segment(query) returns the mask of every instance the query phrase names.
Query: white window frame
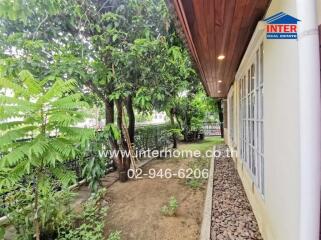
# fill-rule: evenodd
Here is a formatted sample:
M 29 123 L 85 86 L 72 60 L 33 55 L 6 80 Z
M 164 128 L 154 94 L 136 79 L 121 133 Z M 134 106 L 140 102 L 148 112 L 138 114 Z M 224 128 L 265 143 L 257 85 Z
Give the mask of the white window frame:
M 235 132 L 234 122 L 235 118 L 234 109 L 234 92 L 232 92 L 230 97 L 228 99 L 229 118 L 229 122 L 228 124 L 229 128 L 229 132 L 230 140 L 231 140 L 233 145 L 235 145 L 235 140 L 234 136 Z
M 247 63 L 243 68 L 242 72 L 238 73 L 239 77 L 239 114 L 240 132 L 239 136 L 240 150 L 240 157 L 243 162 L 250 173 L 251 177 L 257 188 L 264 198 L 265 190 L 264 145 L 264 135 L 263 100 L 264 91 L 263 84 L 263 40 L 260 41 L 251 57 L 248 59 Z

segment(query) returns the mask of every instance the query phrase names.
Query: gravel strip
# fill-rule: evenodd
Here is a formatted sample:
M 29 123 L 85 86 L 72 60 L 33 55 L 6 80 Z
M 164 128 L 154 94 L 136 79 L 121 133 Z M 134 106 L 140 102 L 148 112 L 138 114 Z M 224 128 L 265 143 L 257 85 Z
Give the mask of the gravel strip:
M 226 157 L 215 158 L 214 186 L 213 197 L 213 211 L 211 228 L 211 240 L 262 240 L 258 225 L 249 202 L 244 191 L 240 178 L 235 168 L 233 159 Z M 227 148 L 226 144 L 217 146 L 217 150 L 223 150 Z

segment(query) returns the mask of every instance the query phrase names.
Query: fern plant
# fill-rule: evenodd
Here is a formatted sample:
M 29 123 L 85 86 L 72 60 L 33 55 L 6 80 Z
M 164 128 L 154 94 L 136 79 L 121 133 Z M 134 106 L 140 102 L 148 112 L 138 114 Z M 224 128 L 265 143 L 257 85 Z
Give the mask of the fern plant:
M 41 226 L 40 221 L 42 218 L 41 214 L 40 197 L 53 190 L 54 184 L 59 183 L 60 187 L 65 187 L 76 180 L 74 172 L 65 169 L 64 164 L 67 161 L 74 158 L 79 147 L 84 146 L 95 133 L 90 129 L 76 128 L 76 124 L 83 120 L 86 116 L 83 110 L 87 107 L 87 104 L 81 100 L 82 95 L 76 92 L 76 84 L 75 80 L 63 80 L 59 78 L 51 77 L 41 80 L 35 79 L 33 75 L 28 71 L 23 70 L 17 77 L 6 78 L 0 77 L 0 89 L 2 93 L 0 95 L 0 151 L 3 155 L 0 161 L 0 176 L 6 176 L 0 178 L 0 189 L 5 188 L 11 188 L 24 180 L 32 181 L 33 193 L 33 217 L 34 233 L 37 240 L 40 240 Z

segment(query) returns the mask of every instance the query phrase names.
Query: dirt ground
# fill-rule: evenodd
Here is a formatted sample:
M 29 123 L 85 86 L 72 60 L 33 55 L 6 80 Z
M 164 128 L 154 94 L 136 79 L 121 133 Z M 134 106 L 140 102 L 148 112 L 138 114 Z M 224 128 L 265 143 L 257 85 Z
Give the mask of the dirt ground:
M 121 231 L 121 240 L 195 240 L 199 238 L 203 207 L 203 203 L 205 196 L 205 186 L 197 190 L 194 190 L 185 184 L 185 179 L 172 178 L 168 179 L 160 178 L 150 179 L 144 176 L 143 180 L 135 180 L 124 183 L 117 182 L 108 189 L 107 197 L 111 199 L 111 205 L 106 218 L 106 234 L 108 235 L 111 230 Z M 162 159 L 152 161 L 143 167 L 143 173 L 148 173 L 148 169 L 152 168 L 156 169 L 165 169 L 170 168 L 173 173 L 180 168 L 188 168 L 189 159 Z M 160 211 L 161 207 L 165 205 L 171 196 L 175 196 L 178 201 L 179 205 L 176 216 L 171 217 L 163 216 Z
M 109 210 L 106 218 L 106 237 L 113 231 L 121 231 L 121 240 L 195 240 L 199 238 L 206 187 L 206 182 L 205 180 L 199 189 L 193 189 L 186 184 L 186 180 L 175 177 L 168 179 L 156 177 L 154 180 L 144 176 L 142 180 L 132 180 L 125 183 L 121 183 L 117 181 L 118 176 L 117 172 L 106 175 L 102 180 L 103 186 L 108 189 L 105 198 L 106 202 L 109 206 Z M 179 169 L 191 168 L 189 164 L 194 159 L 188 158 L 179 159 L 165 159 L 153 160 L 146 164 L 142 169 L 144 173 L 148 173 L 148 169 L 171 169 L 173 173 L 177 173 Z M 185 150 L 199 150 L 203 153 L 217 144 L 221 143 L 220 138 L 210 137 L 198 143 L 184 144 L 180 144 L 178 149 Z M 160 211 L 161 207 L 167 204 L 172 195 L 176 198 L 179 204 L 176 214 L 176 216 L 170 217 L 163 216 Z M 83 185 L 77 190 L 78 194 L 72 207 L 81 209 L 80 205 L 87 200 L 90 195 L 90 191 L 87 185 Z M 9 240 L 14 239 L 15 232 L 13 227 L 8 226 L 5 239 Z

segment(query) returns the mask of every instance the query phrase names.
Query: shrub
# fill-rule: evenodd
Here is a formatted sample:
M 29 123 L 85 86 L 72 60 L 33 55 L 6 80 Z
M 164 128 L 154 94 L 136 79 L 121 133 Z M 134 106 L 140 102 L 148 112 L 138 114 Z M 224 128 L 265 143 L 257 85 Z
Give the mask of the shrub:
M 106 192 L 106 190 L 104 189 L 95 194 L 94 194 L 86 201 L 84 205 L 81 213 L 77 214 L 75 212 L 66 217 L 65 221 L 62 222 L 62 225 L 59 231 L 59 235 L 58 240 L 76 240 L 81 239 L 100 240 L 104 239 L 104 233 L 105 219 L 107 211 L 107 207 L 101 207 L 100 201 Z
M 77 123 L 82 122 L 88 115 L 85 110 L 88 106 L 87 102 L 82 101 L 83 95 L 77 92 L 77 83 L 74 79 L 64 80 L 53 75 L 47 77 L 43 79 L 37 79 L 28 70 L 23 70 L 17 76 L 0 77 L 0 89 L 8 89 L 12 93 L 9 97 L 4 93 L 0 92 L 0 152 L 4 153 L 0 162 L 0 191 L 11 189 L 23 182 L 32 185 L 33 191 L 30 193 L 33 207 L 30 213 L 32 216 L 35 236 L 38 240 L 43 232 L 42 228 L 46 223 L 48 209 L 41 205 L 44 198 L 58 186 L 63 189 L 76 181 L 76 176 L 74 172 L 66 169 L 64 164 L 75 157 L 77 152 L 83 150 L 84 147 L 94 135 L 94 130 L 75 127 Z M 4 74 L 2 65 L 0 71 L 1 76 Z
M 62 190 L 57 192 L 53 191 L 41 191 L 39 199 L 39 219 L 41 231 L 41 239 L 56 239 L 61 223 L 71 212 L 70 205 L 74 195 L 75 194 L 67 190 Z M 21 187 L 18 191 L 14 192 L 12 196 L 15 202 L 16 203 L 9 206 L 7 214 L 11 225 L 15 227 L 18 240 L 32 240 L 34 235 L 34 218 L 32 206 L 34 196 L 32 194 L 33 189 L 30 187 Z
M 172 134 L 168 131 L 173 128 L 172 127 L 171 125 L 167 124 L 164 124 L 160 125 L 149 125 L 145 126 L 137 127 L 135 137 L 135 144 L 138 149 L 145 149 L 143 150 L 152 149 L 162 149 L 168 146 L 172 141 Z
M 187 179 L 187 180 L 186 184 L 193 189 L 199 189 L 202 185 L 202 181 L 203 183 L 202 179 L 190 178 L 192 179 Z
M 169 200 L 167 205 L 164 205 L 161 209 L 161 214 L 165 216 L 175 216 L 176 214 L 177 209 L 179 206 L 177 199 L 173 196 L 169 199 Z
M 121 239 L 121 235 L 120 237 L 121 232 L 119 231 L 113 231 L 115 232 L 111 232 L 107 240 L 120 240 Z
M 208 159 L 204 158 L 198 158 L 200 159 L 196 159 L 192 160 L 189 164 L 189 166 L 193 171 L 194 174 L 195 172 L 195 170 L 200 170 L 198 171 L 203 172 L 204 169 L 208 169 L 208 165 L 209 165 Z M 186 179 L 186 184 L 193 189 L 198 189 L 202 187 L 206 179 L 202 177 L 204 176 L 202 175 L 197 178 L 193 175 L 191 176 L 193 177 Z

